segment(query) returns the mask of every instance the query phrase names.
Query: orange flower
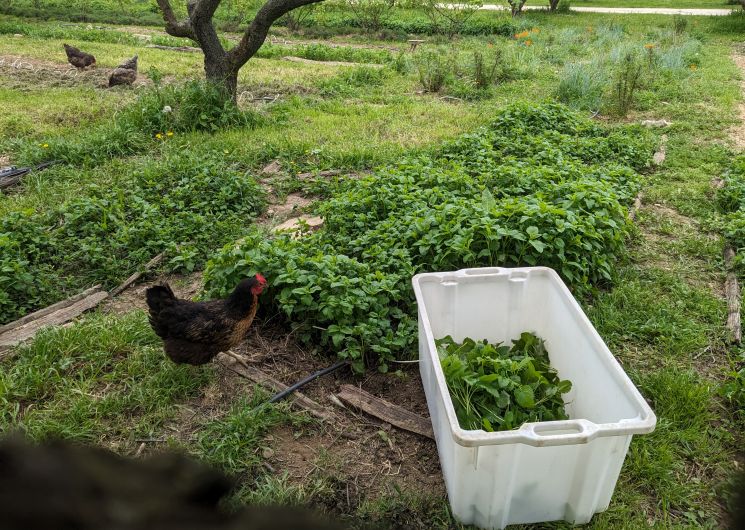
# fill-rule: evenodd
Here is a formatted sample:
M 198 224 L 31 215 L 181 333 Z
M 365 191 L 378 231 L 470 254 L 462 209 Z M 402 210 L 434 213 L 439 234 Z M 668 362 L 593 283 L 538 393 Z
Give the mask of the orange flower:
M 644 45 L 645 48 L 649 50 L 653 49 L 655 46 L 656 45 L 652 43 L 648 43 Z
M 524 38 L 529 36 L 530 32 L 526 30 L 526 31 L 521 32 L 514 35 L 515 38 L 518 39 Z
M 533 41 L 529 39 L 524 42 L 524 44 L 527 46 L 531 46 L 533 43 Z

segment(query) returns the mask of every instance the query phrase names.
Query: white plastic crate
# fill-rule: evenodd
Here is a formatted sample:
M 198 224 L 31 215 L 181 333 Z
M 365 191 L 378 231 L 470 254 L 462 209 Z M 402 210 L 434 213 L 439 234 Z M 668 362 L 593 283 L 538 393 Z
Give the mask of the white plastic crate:
M 467 269 L 454 272 L 419 274 L 412 279 L 418 304 L 420 371 L 436 438 L 440 461 L 453 514 L 460 522 L 486 528 L 502 528 L 510 524 L 543 522 L 562 519 L 577 523 L 585 523 L 608 506 L 633 434 L 649 433 L 655 429 L 656 416 L 618 363 L 556 272 L 545 267 Z M 450 335 L 459 342 L 466 338 L 510 343 L 527 330 L 545 340 L 551 363 L 562 379 L 572 380 L 572 389 L 564 398 L 570 420 L 525 424 L 515 431 L 490 432 L 460 429 L 447 387 L 434 340 Z

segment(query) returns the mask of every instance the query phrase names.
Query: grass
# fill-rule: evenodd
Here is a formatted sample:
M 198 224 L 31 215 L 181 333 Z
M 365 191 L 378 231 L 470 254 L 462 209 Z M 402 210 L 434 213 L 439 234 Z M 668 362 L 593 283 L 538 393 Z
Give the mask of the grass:
M 738 354 L 725 344 L 720 239 L 705 229 L 715 210 L 709 181 L 727 167 L 733 154 L 726 134 L 737 118 L 735 108 L 741 97 L 737 71 L 729 57 L 745 26 L 742 17 L 691 18 L 684 37 L 701 42 L 695 71 L 672 53 L 665 59 L 678 73 L 644 86 L 638 93 L 627 121 L 660 117 L 671 121 L 665 166 L 646 176 L 644 200 L 628 263 L 622 264 L 616 285 L 581 301 L 594 324 L 659 416 L 655 433 L 634 438 L 609 510 L 594 517 L 588 528 L 714 528 L 726 522 L 721 491 L 744 438 L 742 420 L 718 392 Z M 293 63 L 273 57 L 252 60 L 240 74 L 243 88 L 256 95 L 281 95 L 272 106 L 243 102 L 262 117 L 252 127 L 221 128 L 213 133 L 186 130 L 165 143 L 148 137 L 135 152 L 102 156 L 86 169 L 77 164 L 59 166 L 27 178 L 20 188 L 0 198 L 0 217 L 26 210 L 37 216 L 86 195 L 89 186 L 115 189 L 172 160 L 184 162 L 187 153 L 196 168 L 211 159 L 253 178 L 264 164 L 278 157 L 288 172 L 334 168 L 369 169 L 467 132 L 488 121 L 497 107 L 521 97 L 543 102 L 556 96 L 565 69 L 610 51 L 619 42 L 664 44 L 665 54 L 672 49 L 672 17 L 527 14 L 520 23 L 541 28 L 530 47 L 495 36 L 461 38 L 454 46 L 464 56 L 499 45 L 515 55 L 513 76 L 498 83 L 483 99 L 443 99 L 441 94 L 421 94 L 416 70 L 389 66 L 380 74 L 325 65 Z M 239 476 L 243 485 L 231 501 L 312 505 L 333 513 L 353 525 L 376 521 L 415 528 L 453 528 L 445 499 L 413 488 L 391 489 L 347 507 L 345 476 L 334 471 L 344 463 L 321 459 L 318 470 L 301 482 L 265 473 L 260 466 L 266 434 L 281 425 L 301 425 L 285 409 L 272 409 L 257 416 L 249 412 L 261 396 L 227 401 L 212 417 L 200 418 L 189 437 L 181 440 L 165 427 L 179 418 L 181 406 L 198 398 L 217 378 L 211 368 L 176 367 L 166 360 L 141 311 L 121 316 L 94 314 L 69 327 L 47 331 L 0 362 L 0 430 L 22 429 L 38 440 L 55 434 L 133 454 L 136 438 L 162 437 Z M 95 130 L 105 130 L 141 90 L 104 90 L 92 84 L 63 84 L 40 69 L 35 77 L 13 76 L 0 68 L 0 155 L 19 157 L 38 144 L 53 141 L 70 145 Z M 123 58 L 139 53 L 142 78 L 154 66 L 170 81 L 201 77 L 200 56 L 145 48 L 145 41 L 95 36 L 83 41 L 104 68 L 114 66 Z M 30 20 L 23 23 L 39 28 L 37 36 L 0 35 L 0 55 L 20 56 L 43 64 L 64 65 L 63 36 L 42 36 L 55 22 L 43 23 Z M 277 177 L 278 190 L 324 191 L 290 177 Z M 382 42 L 361 34 L 333 41 L 378 46 Z M 103 270 L 93 267 L 90 276 L 77 275 L 80 288 Z M 132 19 L 159 23 L 140 9 Z M 689 7 L 724 7 L 723 3 L 712 0 Z M 117 273 L 125 277 L 140 261 L 135 261 Z M 644 5 L 666 7 L 672 2 L 651 0 Z M 610 4 L 575 0 L 573 6 Z M 14 1 L 13 6 L 26 9 L 31 2 Z M 201 247 L 206 256 L 220 245 Z M 342 52 L 357 62 L 375 62 Z M 56 284 L 61 298 L 65 285 Z

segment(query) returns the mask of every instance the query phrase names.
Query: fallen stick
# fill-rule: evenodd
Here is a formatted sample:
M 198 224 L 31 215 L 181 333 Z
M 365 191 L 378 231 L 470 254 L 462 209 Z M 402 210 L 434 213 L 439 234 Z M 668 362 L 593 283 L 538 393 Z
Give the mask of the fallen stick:
M 727 326 L 732 336 L 732 341 L 736 344 L 740 345 L 742 338 L 740 308 L 741 303 L 740 296 L 740 291 L 734 267 L 735 252 L 731 246 L 727 245 L 724 251 L 724 255 L 726 272 L 725 290 L 728 308 Z
M 121 284 L 117 287 L 110 291 L 109 296 L 112 298 L 122 292 L 134 283 L 148 271 L 159 264 L 163 257 L 163 253 L 160 253 L 145 264 L 143 271 L 139 271 L 134 273 Z
M 178 47 L 159 45 L 154 45 L 147 45 L 144 47 L 170 51 L 185 52 L 202 52 L 201 48 L 186 46 L 178 46 Z
M 26 340 L 33 337 L 38 331 L 45 327 L 63 324 L 75 318 L 85 312 L 95 307 L 103 300 L 108 297 L 108 293 L 104 291 L 98 290 L 83 298 L 75 301 L 71 304 L 59 307 L 54 311 L 32 320 L 27 323 L 9 330 L 0 335 L 0 350 L 17 345 Z
M 220 352 L 217 357 L 217 361 L 234 372 L 256 383 L 271 389 L 275 392 L 279 392 L 286 391 L 289 387 L 256 368 L 242 366 L 237 360 L 230 356 Z M 327 421 L 332 420 L 336 418 L 335 414 L 300 392 L 295 392 L 291 402 L 295 405 L 307 411 L 312 415 L 322 420 Z
M 101 285 L 97 285 L 78 294 L 56 303 L 32 313 L 26 315 L 10 323 L 0 326 L 0 335 L 12 329 L 19 327 L 44 316 L 59 310 L 87 297 L 101 289 Z
M 385 400 L 368 393 L 352 385 L 342 385 L 340 392 L 336 394 L 340 400 L 377 418 L 401 429 L 416 433 L 429 438 L 434 439 L 433 429 L 430 421 L 418 415 Z
M 640 192 L 636 197 L 632 206 L 629 211 L 628 216 L 631 221 L 634 221 L 637 214 L 642 205 L 642 193 Z

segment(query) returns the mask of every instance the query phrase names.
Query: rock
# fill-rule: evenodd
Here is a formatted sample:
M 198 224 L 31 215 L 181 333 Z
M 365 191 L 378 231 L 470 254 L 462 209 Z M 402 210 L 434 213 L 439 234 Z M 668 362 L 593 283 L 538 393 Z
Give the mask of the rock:
M 21 38 L 25 35 L 18 33 L 14 34 L 13 33 L 13 37 L 17 38 Z
M 291 218 L 274 228 L 274 232 L 286 231 L 290 231 L 294 232 L 293 237 L 299 237 L 303 221 L 311 231 L 318 230 L 323 224 L 323 219 L 320 217 L 301 216 L 299 217 Z
M 668 127 L 673 124 L 669 121 L 662 119 L 664 120 L 643 120 L 639 123 L 643 126 L 653 128 L 661 128 Z
M 261 173 L 264 175 L 275 175 L 281 173 L 281 165 L 278 160 L 274 160 L 262 169 Z

